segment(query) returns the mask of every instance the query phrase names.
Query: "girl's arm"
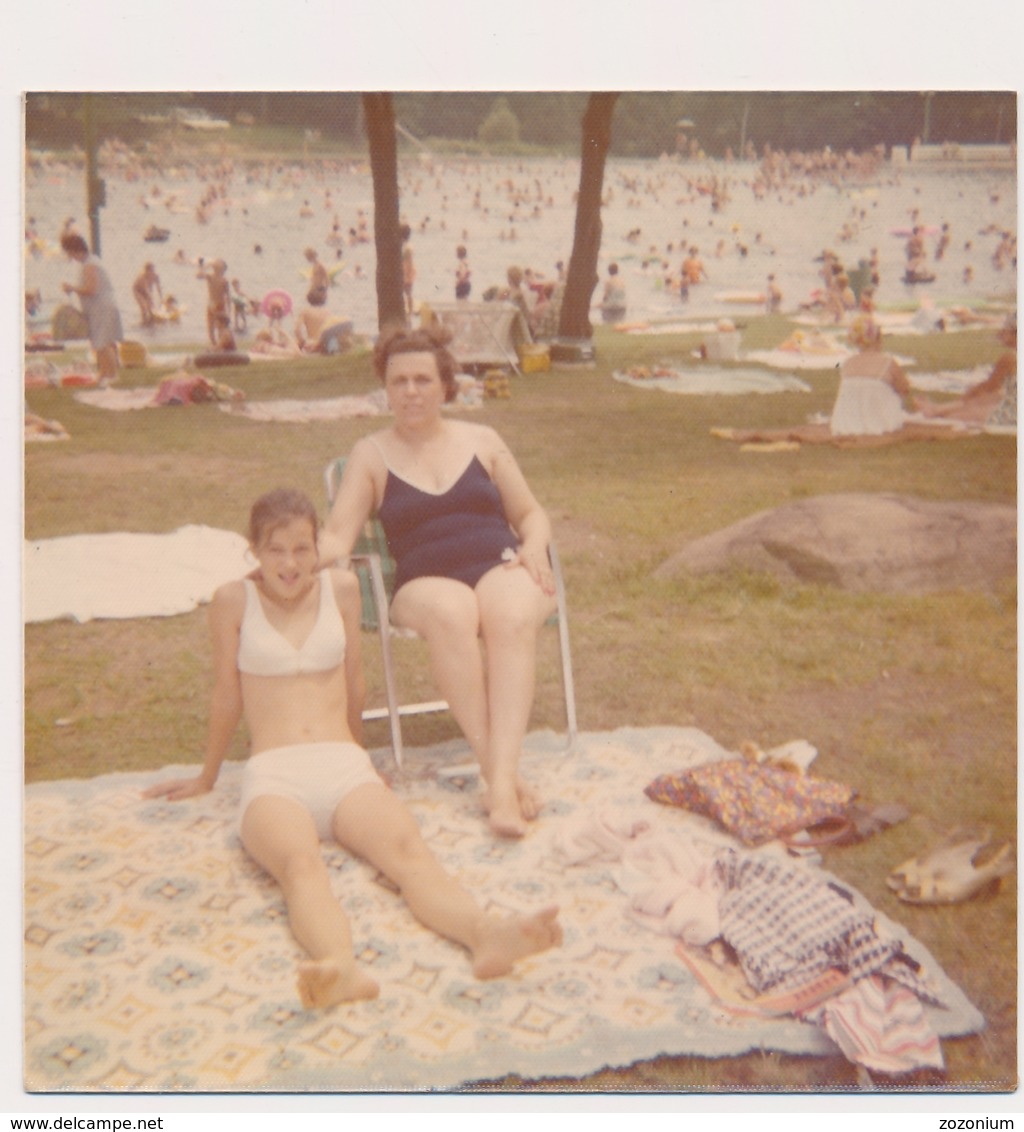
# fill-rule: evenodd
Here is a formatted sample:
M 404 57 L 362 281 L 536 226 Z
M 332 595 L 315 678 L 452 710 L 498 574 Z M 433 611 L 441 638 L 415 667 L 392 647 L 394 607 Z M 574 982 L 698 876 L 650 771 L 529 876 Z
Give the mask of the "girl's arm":
M 350 731 L 356 743 L 362 745 L 362 714 L 365 703 L 365 678 L 361 658 L 361 599 L 359 582 L 355 574 L 349 571 L 331 570 L 328 575 L 333 585 L 338 606 L 342 616 L 346 634 L 345 653 L 346 700 L 347 720 Z
M 208 731 L 203 766 L 199 774 L 192 778 L 172 780 L 157 784 L 144 792 L 144 798 L 163 797 L 176 801 L 209 792 L 213 789 L 232 738 L 241 718 L 243 706 L 240 675 L 237 665 L 237 657 L 240 629 L 245 603 L 245 592 L 241 582 L 232 582 L 219 588 L 215 593 L 208 616 L 213 646 L 214 682 L 210 703 Z

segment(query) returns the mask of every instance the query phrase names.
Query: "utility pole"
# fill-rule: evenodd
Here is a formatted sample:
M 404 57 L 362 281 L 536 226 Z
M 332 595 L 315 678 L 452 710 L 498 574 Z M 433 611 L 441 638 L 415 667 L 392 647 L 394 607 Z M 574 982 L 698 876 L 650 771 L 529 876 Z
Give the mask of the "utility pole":
M 97 167 L 95 111 L 92 94 L 83 94 L 83 116 L 85 140 L 87 207 L 90 224 L 90 246 L 94 255 L 100 256 L 100 236 L 99 209 L 106 204 L 105 182 L 98 176 Z
M 926 92 L 924 94 L 924 120 L 922 136 L 922 144 L 930 144 L 931 105 L 935 92 Z
M 750 107 L 750 99 L 748 98 L 745 102 L 743 111 L 739 146 L 738 159 L 743 162 L 745 153 L 747 129 Z

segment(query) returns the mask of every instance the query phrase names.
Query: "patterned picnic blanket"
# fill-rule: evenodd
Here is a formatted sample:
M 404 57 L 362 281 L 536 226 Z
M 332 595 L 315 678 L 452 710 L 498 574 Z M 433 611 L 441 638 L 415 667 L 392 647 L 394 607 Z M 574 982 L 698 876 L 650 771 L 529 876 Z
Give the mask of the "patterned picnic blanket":
M 696 833 L 713 846 L 737 845 L 702 818 L 646 800 L 642 789 L 657 773 L 728 756 L 708 735 L 690 728 L 648 728 L 584 734 L 571 754 L 551 732 L 528 735 L 523 770 L 549 801 L 540 819 L 522 842 L 498 842 L 484 829 L 475 775 L 457 771 L 467 752 L 460 743 L 407 752 L 405 776 L 395 783 L 439 857 L 487 907 L 502 914 L 559 902 L 566 936 L 562 948 L 529 958 L 508 979 L 474 981 L 463 950 L 419 927 L 391 886 L 366 865 L 325 844 L 336 894 L 352 920 L 357 956 L 382 986 L 380 998 L 319 1013 L 303 1010 L 295 989 L 296 945 L 288 930 L 279 890 L 244 853 L 234 830 L 241 764 L 228 763 L 214 793 L 181 804 L 141 800 L 144 786 L 185 768 L 31 784 L 25 798 L 25 1081 L 28 1091 L 197 1092 L 386 1091 L 444 1089 L 503 1076 L 579 1076 L 665 1054 L 719 1057 L 761 1048 L 814 1055 L 837 1050 L 820 1028 L 788 1018 L 742 1017 L 722 1009 L 674 950 L 676 940 L 632 916 L 613 861 L 596 856 L 569 868 L 556 849 L 568 826 L 592 812 L 634 805 L 656 831 Z M 927 1008 L 933 1028 L 942 1037 L 977 1031 L 984 1020 L 920 944 L 889 923 L 933 982 L 948 1009 Z M 382 771 L 391 767 L 388 752 L 373 752 Z M 438 778 L 439 766 L 458 772 Z

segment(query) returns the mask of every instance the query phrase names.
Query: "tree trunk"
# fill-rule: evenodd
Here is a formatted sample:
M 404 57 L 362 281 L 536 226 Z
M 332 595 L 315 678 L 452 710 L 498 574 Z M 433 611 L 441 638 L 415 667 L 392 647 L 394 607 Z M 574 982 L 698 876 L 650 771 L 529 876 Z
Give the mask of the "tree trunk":
M 605 163 L 611 137 L 611 124 L 618 93 L 591 93 L 582 121 L 581 165 L 573 248 L 569 264 L 565 293 L 560 315 L 558 333 L 560 338 L 591 339 L 592 333 L 589 312 L 593 292 L 598 282 L 597 263 L 601 240 L 601 200 Z
M 374 192 L 374 226 L 376 257 L 376 281 L 379 331 L 381 335 L 394 326 L 407 326 L 402 277 L 399 195 L 397 169 L 397 147 L 392 99 L 390 93 L 364 93 L 362 97 Z

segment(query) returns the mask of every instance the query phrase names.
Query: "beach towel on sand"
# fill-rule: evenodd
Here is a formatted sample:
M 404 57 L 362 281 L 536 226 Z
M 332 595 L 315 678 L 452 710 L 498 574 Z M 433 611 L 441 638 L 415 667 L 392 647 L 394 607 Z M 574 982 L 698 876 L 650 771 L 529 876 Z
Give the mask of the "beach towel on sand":
M 246 559 L 247 541 L 237 533 L 193 525 L 165 534 L 116 533 L 75 535 L 24 544 L 24 609 L 26 623 L 68 618 L 81 622 L 97 618 L 127 618 L 170 615 L 187 612 L 210 600 L 217 586 L 249 573 L 253 563 Z

